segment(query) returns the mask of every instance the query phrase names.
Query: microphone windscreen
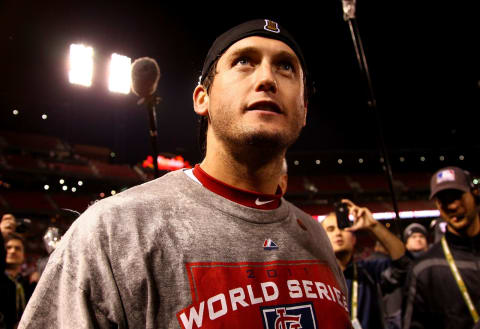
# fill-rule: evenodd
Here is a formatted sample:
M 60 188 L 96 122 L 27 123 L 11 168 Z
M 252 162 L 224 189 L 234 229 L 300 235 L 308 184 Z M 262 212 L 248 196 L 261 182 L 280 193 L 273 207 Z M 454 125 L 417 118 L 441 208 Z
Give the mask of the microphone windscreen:
M 160 71 L 159 67 L 157 63 L 154 59 L 147 57 L 143 57 L 135 60 L 132 65 L 131 69 L 132 87 L 132 91 L 137 95 L 141 97 L 146 97 L 150 96 L 154 93 L 157 88 L 157 85 L 160 78 Z

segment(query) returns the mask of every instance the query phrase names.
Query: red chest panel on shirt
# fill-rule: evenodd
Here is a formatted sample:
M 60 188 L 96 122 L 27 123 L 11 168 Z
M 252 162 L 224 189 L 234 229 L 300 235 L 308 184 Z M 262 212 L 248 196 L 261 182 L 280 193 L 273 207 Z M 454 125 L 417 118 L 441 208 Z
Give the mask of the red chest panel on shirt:
M 255 328 L 278 329 L 321 328 L 350 328 L 346 297 L 341 293 L 334 276 L 326 264 L 316 261 L 299 261 L 250 262 L 240 263 L 187 263 L 187 268 L 190 284 L 193 304 L 177 313 L 177 318 L 182 328 Z

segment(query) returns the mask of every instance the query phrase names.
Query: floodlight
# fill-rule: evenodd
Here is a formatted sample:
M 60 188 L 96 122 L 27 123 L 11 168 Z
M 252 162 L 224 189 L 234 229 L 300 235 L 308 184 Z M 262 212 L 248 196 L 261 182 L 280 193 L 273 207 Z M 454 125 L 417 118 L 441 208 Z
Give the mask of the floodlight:
M 122 93 L 125 94 L 129 94 L 131 87 L 131 58 L 114 53 L 111 56 L 109 71 L 109 90 L 112 92 Z
M 69 78 L 69 82 L 73 84 L 77 84 L 85 86 L 90 87 L 92 83 L 93 69 L 93 47 L 88 47 L 82 44 L 71 44 L 70 47 Z

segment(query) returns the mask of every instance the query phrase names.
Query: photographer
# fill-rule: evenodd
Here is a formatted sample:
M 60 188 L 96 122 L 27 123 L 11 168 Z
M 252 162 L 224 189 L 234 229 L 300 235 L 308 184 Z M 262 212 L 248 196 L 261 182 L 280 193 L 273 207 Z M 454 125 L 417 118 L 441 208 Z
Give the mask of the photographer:
M 14 328 L 16 321 L 16 309 L 15 305 L 16 293 L 16 286 L 8 277 L 6 273 L 6 255 L 7 255 L 5 247 L 4 238 L 10 234 L 15 232 L 17 226 L 15 216 L 9 213 L 7 213 L 2 215 L 0 223 L 0 229 L 2 234 L 0 234 L 0 294 L 3 298 L 0 298 L 0 328 Z
M 387 328 L 382 300 L 382 291 L 392 290 L 403 283 L 409 262 L 405 255 L 405 249 L 402 241 L 390 232 L 384 226 L 374 219 L 369 209 L 359 207 L 349 200 L 344 199 L 335 213 L 331 213 L 323 220 L 322 224 L 326 231 L 332 245 L 338 263 L 346 278 L 349 298 L 349 309 L 353 327 L 366 329 L 371 328 Z M 353 258 L 355 250 L 356 240 L 355 232 L 362 230 L 369 231 L 385 248 L 391 258 L 354 261 Z M 348 218 L 349 214 L 353 216 L 354 222 L 351 226 Z M 399 322 L 396 327 L 401 327 Z

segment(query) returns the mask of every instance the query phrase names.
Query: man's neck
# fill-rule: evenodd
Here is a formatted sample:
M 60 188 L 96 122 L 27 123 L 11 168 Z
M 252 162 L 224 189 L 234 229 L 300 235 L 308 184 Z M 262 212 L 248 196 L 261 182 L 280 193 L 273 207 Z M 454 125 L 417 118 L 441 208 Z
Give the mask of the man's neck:
M 242 189 L 267 194 L 275 194 L 280 180 L 282 164 L 284 154 L 279 154 L 275 156 L 265 155 L 261 157 L 251 152 L 244 157 L 235 156 L 219 145 L 209 145 L 207 149 L 207 153 L 205 158 L 200 165 L 203 170 L 211 176 L 229 185 Z
M 339 265 L 343 273 L 347 267 L 353 255 L 353 252 L 345 251 L 341 251 L 343 252 L 339 252 L 335 253 L 338 265 Z
M 21 271 L 21 266 L 17 265 L 15 265 L 7 264 L 6 270 L 5 270 L 8 275 L 13 278 L 16 278 Z
M 480 217 L 477 213 L 477 215 L 474 221 L 464 230 L 460 231 L 456 230 L 452 227 L 449 225 L 447 225 L 447 230 L 451 233 L 461 237 L 470 238 L 475 236 L 479 234 L 480 232 Z

